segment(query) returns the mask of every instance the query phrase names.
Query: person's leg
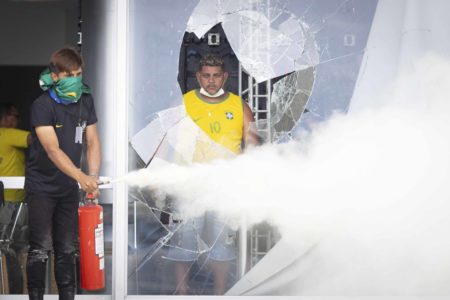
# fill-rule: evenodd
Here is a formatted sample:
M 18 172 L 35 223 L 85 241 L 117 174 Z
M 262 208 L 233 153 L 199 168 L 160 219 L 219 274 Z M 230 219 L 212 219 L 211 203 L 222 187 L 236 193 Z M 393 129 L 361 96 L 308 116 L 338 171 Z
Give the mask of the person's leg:
M 29 194 L 26 199 L 29 211 L 28 217 L 29 231 L 29 248 L 27 260 L 27 285 L 30 299 L 42 299 L 45 290 L 46 268 L 46 264 L 48 259 L 48 255 L 51 250 L 52 239 L 51 235 L 52 229 L 52 218 L 55 205 L 54 199 L 42 196 L 34 195 Z
M 56 206 L 53 219 L 53 234 L 55 257 L 55 278 L 57 283 L 60 300 L 70 300 L 74 299 L 76 290 L 75 253 L 76 250 L 75 245 L 78 222 L 78 194 L 71 197 L 59 198 Z
M 7 268 L 8 278 L 9 294 L 23 294 L 23 282 L 21 266 L 19 259 L 20 250 L 17 246 L 16 239 L 16 235 L 12 236 L 12 231 L 16 222 L 19 211 L 20 204 L 11 202 L 5 202 L 3 207 L 1 207 L 3 217 L 5 214 L 5 210 L 9 212 L 10 218 L 9 224 L 7 226 L 3 226 L 2 235 L 2 239 L 10 240 L 4 250 L 4 255 L 6 259 L 6 264 Z M 19 224 L 17 221 L 16 228 L 17 228 Z
M 187 295 L 188 293 L 188 278 L 190 266 L 191 266 L 193 262 L 181 262 L 181 261 L 175 263 L 175 272 L 177 284 L 176 290 L 176 294 L 181 295 Z
M 205 228 L 207 239 L 211 246 L 211 249 L 208 256 L 210 260 L 209 265 L 213 271 L 214 279 L 214 293 L 217 295 L 223 295 L 226 291 L 230 266 L 230 262 L 236 258 L 236 246 L 235 242 L 236 232 L 232 230 L 224 222 L 219 219 L 215 213 L 207 211 Z
M 8 267 L 8 272 L 11 272 L 10 293 L 17 294 L 23 294 L 23 285 L 24 281 L 22 273 L 22 270 L 25 264 L 25 262 L 21 254 L 28 250 L 28 206 L 24 203 L 12 203 L 14 206 L 14 213 L 13 217 L 11 221 L 10 228 L 12 236 L 12 242 L 9 248 L 14 253 L 11 262 L 6 262 L 11 264 L 11 267 Z
M 18 253 L 11 247 L 6 251 L 4 253 L 6 260 L 8 277 L 9 291 L 10 294 L 23 294 L 23 284 L 22 271 L 18 257 Z
M 230 268 L 230 262 L 228 261 L 215 261 L 211 260 L 210 265 L 214 275 L 214 291 L 215 295 L 222 295 L 225 293 L 226 289 L 227 282 L 228 276 L 228 272 Z
M 203 248 L 199 243 L 199 235 L 202 229 L 204 221 L 204 217 L 199 217 L 184 221 L 181 223 L 175 223 L 170 226 L 170 229 L 175 232 L 170 241 L 170 247 L 166 257 L 168 259 L 174 261 L 175 274 L 176 284 L 175 293 L 179 295 L 187 295 L 189 288 L 189 273 L 192 266 L 197 260 L 199 256 L 202 252 Z

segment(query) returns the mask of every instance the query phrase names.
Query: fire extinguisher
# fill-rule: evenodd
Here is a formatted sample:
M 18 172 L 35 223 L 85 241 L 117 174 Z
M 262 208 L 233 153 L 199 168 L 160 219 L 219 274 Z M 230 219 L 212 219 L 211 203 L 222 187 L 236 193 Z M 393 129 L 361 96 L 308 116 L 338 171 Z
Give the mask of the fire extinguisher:
M 104 264 L 105 266 L 104 251 L 103 215 L 103 208 L 95 202 L 97 202 L 92 193 L 88 193 L 86 197 L 86 201 L 84 205 L 79 207 L 78 211 L 79 221 L 80 256 L 81 288 L 87 290 L 95 290 L 102 289 L 105 287 Z

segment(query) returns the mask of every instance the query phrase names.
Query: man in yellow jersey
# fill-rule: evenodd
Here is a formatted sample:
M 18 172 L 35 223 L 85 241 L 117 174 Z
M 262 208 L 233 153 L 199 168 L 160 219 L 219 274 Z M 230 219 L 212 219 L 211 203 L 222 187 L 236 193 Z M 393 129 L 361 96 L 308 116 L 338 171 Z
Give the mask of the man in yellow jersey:
M 25 172 L 25 149 L 29 144 L 29 132 L 17 129 L 19 116 L 17 108 L 11 104 L 0 104 L 0 176 L 24 176 Z M 22 272 L 18 257 L 20 250 L 26 246 L 26 240 L 19 238 L 23 236 L 23 228 L 26 224 L 26 211 L 23 206 L 18 217 L 12 244 L 8 243 L 2 243 L 2 251 L 5 255 L 7 263 L 9 290 L 9 294 L 19 294 L 23 293 L 23 283 Z M 0 227 L 1 240 L 8 240 L 10 236 L 18 210 L 20 204 L 24 199 L 24 189 L 6 189 L 4 195 L 5 201 L 4 205 L 0 208 Z
M 196 146 L 192 162 L 205 163 L 213 160 L 227 157 L 227 151 L 233 156 L 239 154 L 247 144 L 258 144 L 259 140 L 255 131 L 250 129 L 251 124 L 254 120 L 252 112 L 246 103 L 238 96 L 223 89 L 229 74 L 224 70 L 224 62 L 222 58 L 212 54 L 207 54 L 200 61 L 200 67 L 196 75 L 200 88 L 187 92 L 184 96 L 184 103 L 187 113 L 194 122 L 211 141 L 205 142 L 200 139 L 196 141 Z M 184 221 L 172 239 L 172 244 L 167 255 L 168 259 L 175 261 L 175 270 L 177 282 L 176 293 L 181 294 L 188 294 L 188 280 L 189 272 L 193 264 L 199 257 L 199 253 L 206 252 L 208 256 L 207 260 L 214 276 L 214 293 L 220 295 L 226 291 L 228 274 L 230 269 L 230 262 L 236 258 L 235 232 L 218 219 L 214 213 L 207 212 L 206 216 Z

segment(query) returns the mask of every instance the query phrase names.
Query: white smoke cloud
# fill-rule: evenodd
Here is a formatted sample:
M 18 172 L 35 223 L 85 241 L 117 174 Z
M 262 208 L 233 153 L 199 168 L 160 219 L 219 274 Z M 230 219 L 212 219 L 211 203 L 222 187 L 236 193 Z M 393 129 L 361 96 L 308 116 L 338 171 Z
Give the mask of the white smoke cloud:
M 450 63 L 442 58 L 429 55 L 419 62 L 415 72 L 401 78 L 392 90 L 390 104 L 379 108 L 346 115 L 336 115 L 307 134 L 300 141 L 281 145 L 268 145 L 253 149 L 232 160 L 218 161 L 212 164 L 187 167 L 173 165 L 153 171 L 143 170 L 130 174 L 127 179 L 130 184 L 163 190 L 177 198 L 184 218 L 188 218 L 208 210 L 216 210 L 226 219 L 238 220 L 243 216 L 252 224 L 265 220 L 277 226 L 282 236 L 293 243 L 311 240 L 319 241 L 314 250 L 297 265 L 297 280 L 294 289 L 284 291 L 292 294 L 315 295 L 450 295 L 450 160 L 450 101 L 449 97 L 450 77 Z

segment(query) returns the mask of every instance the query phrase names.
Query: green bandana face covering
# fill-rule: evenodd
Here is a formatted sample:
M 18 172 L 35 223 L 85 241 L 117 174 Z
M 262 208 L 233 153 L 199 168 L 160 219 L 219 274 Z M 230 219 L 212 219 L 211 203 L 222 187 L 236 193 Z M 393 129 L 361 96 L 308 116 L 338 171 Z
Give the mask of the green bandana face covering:
M 78 76 L 74 77 L 66 77 L 61 79 L 57 81 L 55 85 L 55 89 L 54 89 L 59 98 L 60 98 L 67 101 L 76 102 L 80 99 L 82 93 L 82 89 L 83 85 L 81 76 Z
M 54 82 L 51 77 L 51 73 L 48 68 L 41 73 L 39 82 L 41 87 L 44 91 L 50 88 L 52 88 L 58 97 L 63 100 L 74 103 L 78 102 L 81 97 L 82 93 L 90 93 L 90 89 L 82 82 L 82 76 L 70 77 L 66 77 Z

